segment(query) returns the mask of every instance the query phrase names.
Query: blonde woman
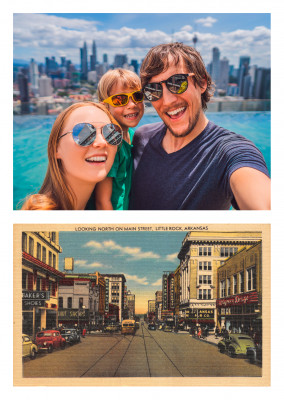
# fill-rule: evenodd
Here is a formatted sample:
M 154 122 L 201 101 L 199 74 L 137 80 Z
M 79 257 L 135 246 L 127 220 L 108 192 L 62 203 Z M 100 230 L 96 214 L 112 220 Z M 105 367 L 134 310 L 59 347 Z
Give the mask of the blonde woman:
M 97 183 L 105 179 L 113 164 L 117 149 L 122 141 L 122 131 L 117 122 L 110 113 L 103 105 L 90 102 L 72 104 L 58 116 L 52 128 L 48 144 L 48 168 L 43 184 L 38 194 L 32 195 L 25 202 L 22 209 L 27 210 L 72 210 L 95 209 L 95 199 L 89 201 Z

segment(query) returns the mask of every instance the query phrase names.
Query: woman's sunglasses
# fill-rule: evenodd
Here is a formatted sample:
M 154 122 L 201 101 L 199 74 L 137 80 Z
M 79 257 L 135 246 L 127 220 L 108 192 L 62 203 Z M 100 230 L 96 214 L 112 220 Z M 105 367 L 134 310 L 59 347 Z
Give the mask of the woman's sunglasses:
M 188 86 L 188 81 L 187 77 L 195 75 L 193 73 L 186 74 L 177 74 L 173 75 L 166 80 L 159 82 L 155 82 L 146 84 L 143 88 L 143 92 L 146 99 L 152 102 L 159 100 L 162 97 L 163 93 L 162 83 L 165 83 L 167 88 L 171 93 L 176 94 L 182 94 L 187 90 Z
M 79 123 L 74 126 L 72 131 L 68 131 L 59 137 L 58 140 L 70 133 L 72 133 L 73 140 L 77 144 L 84 147 L 91 145 L 95 141 L 97 133 L 97 129 L 92 124 L 88 123 Z M 110 123 L 98 129 L 102 131 L 101 132 L 106 142 L 112 145 L 117 145 L 121 144 L 122 140 L 122 133 L 121 128 L 117 125 Z
M 107 103 L 114 107 L 119 107 L 127 105 L 129 101 L 130 96 L 131 97 L 134 103 L 140 103 L 143 101 L 144 97 L 143 92 L 140 90 L 129 93 L 124 93 L 118 94 L 111 96 L 104 100 L 102 102 Z

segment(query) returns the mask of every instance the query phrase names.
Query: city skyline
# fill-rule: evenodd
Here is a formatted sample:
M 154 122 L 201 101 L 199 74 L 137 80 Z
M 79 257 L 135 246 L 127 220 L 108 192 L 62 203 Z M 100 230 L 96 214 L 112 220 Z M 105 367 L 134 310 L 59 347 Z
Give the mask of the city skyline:
M 176 41 L 181 41 L 193 47 L 193 38 L 196 34 L 198 38 L 196 48 L 201 54 L 206 65 L 212 60 L 212 47 L 218 47 L 222 57 L 229 59 L 230 64 L 237 67 L 241 56 L 251 56 L 251 65 L 256 64 L 261 67 L 270 68 L 270 14 L 157 14 L 139 14 L 102 14 L 14 14 L 14 60 L 28 61 L 32 58 L 39 63 L 43 63 L 45 58 L 54 56 L 58 59 L 63 55 L 76 64 L 80 64 L 80 57 L 79 50 L 86 40 L 88 53 L 91 54 L 92 41 L 96 40 L 97 50 L 97 58 L 99 62 L 103 62 L 103 54 L 108 54 L 109 63 L 113 63 L 115 54 L 126 54 L 129 62 L 133 59 L 137 59 L 139 63 L 151 47 L 161 43 Z M 153 31 L 152 26 L 156 26 Z
M 103 274 L 124 274 L 126 279 L 126 285 L 128 290 L 135 294 L 135 309 L 138 314 L 146 312 L 148 305 L 148 300 L 155 299 L 155 292 L 162 289 L 162 275 L 164 271 L 174 271 L 180 263 L 177 256 L 187 232 L 186 231 L 154 232 L 143 232 L 139 231 L 123 232 L 64 232 L 60 231 L 59 236 L 59 242 L 63 252 L 59 256 L 59 270 L 64 272 L 64 257 L 74 257 L 74 273 L 91 273 L 97 271 Z

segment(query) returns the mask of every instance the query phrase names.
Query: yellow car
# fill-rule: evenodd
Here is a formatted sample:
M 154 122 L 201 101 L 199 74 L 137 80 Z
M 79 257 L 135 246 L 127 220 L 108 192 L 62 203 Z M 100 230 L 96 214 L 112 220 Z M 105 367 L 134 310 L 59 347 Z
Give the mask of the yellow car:
M 31 336 L 25 335 L 27 334 L 22 334 L 22 356 L 25 357 L 30 357 L 31 359 L 35 359 L 37 354 L 38 348 L 37 350 L 37 345 L 33 343 L 30 337 Z

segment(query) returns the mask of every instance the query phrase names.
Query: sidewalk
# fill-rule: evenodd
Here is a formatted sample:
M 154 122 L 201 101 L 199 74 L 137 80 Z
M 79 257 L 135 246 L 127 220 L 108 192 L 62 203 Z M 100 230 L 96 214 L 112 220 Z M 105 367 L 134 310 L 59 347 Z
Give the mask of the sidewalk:
M 223 338 L 221 336 L 216 338 L 214 334 L 207 334 L 209 335 L 205 338 L 200 338 L 190 335 L 191 336 L 195 339 L 198 340 L 207 342 L 216 346 L 217 346 L 218 342 Z M 184 331 L 179 331 L 178 334 L 182 333 L 186 333 L 189 334 L 188 332 Z

